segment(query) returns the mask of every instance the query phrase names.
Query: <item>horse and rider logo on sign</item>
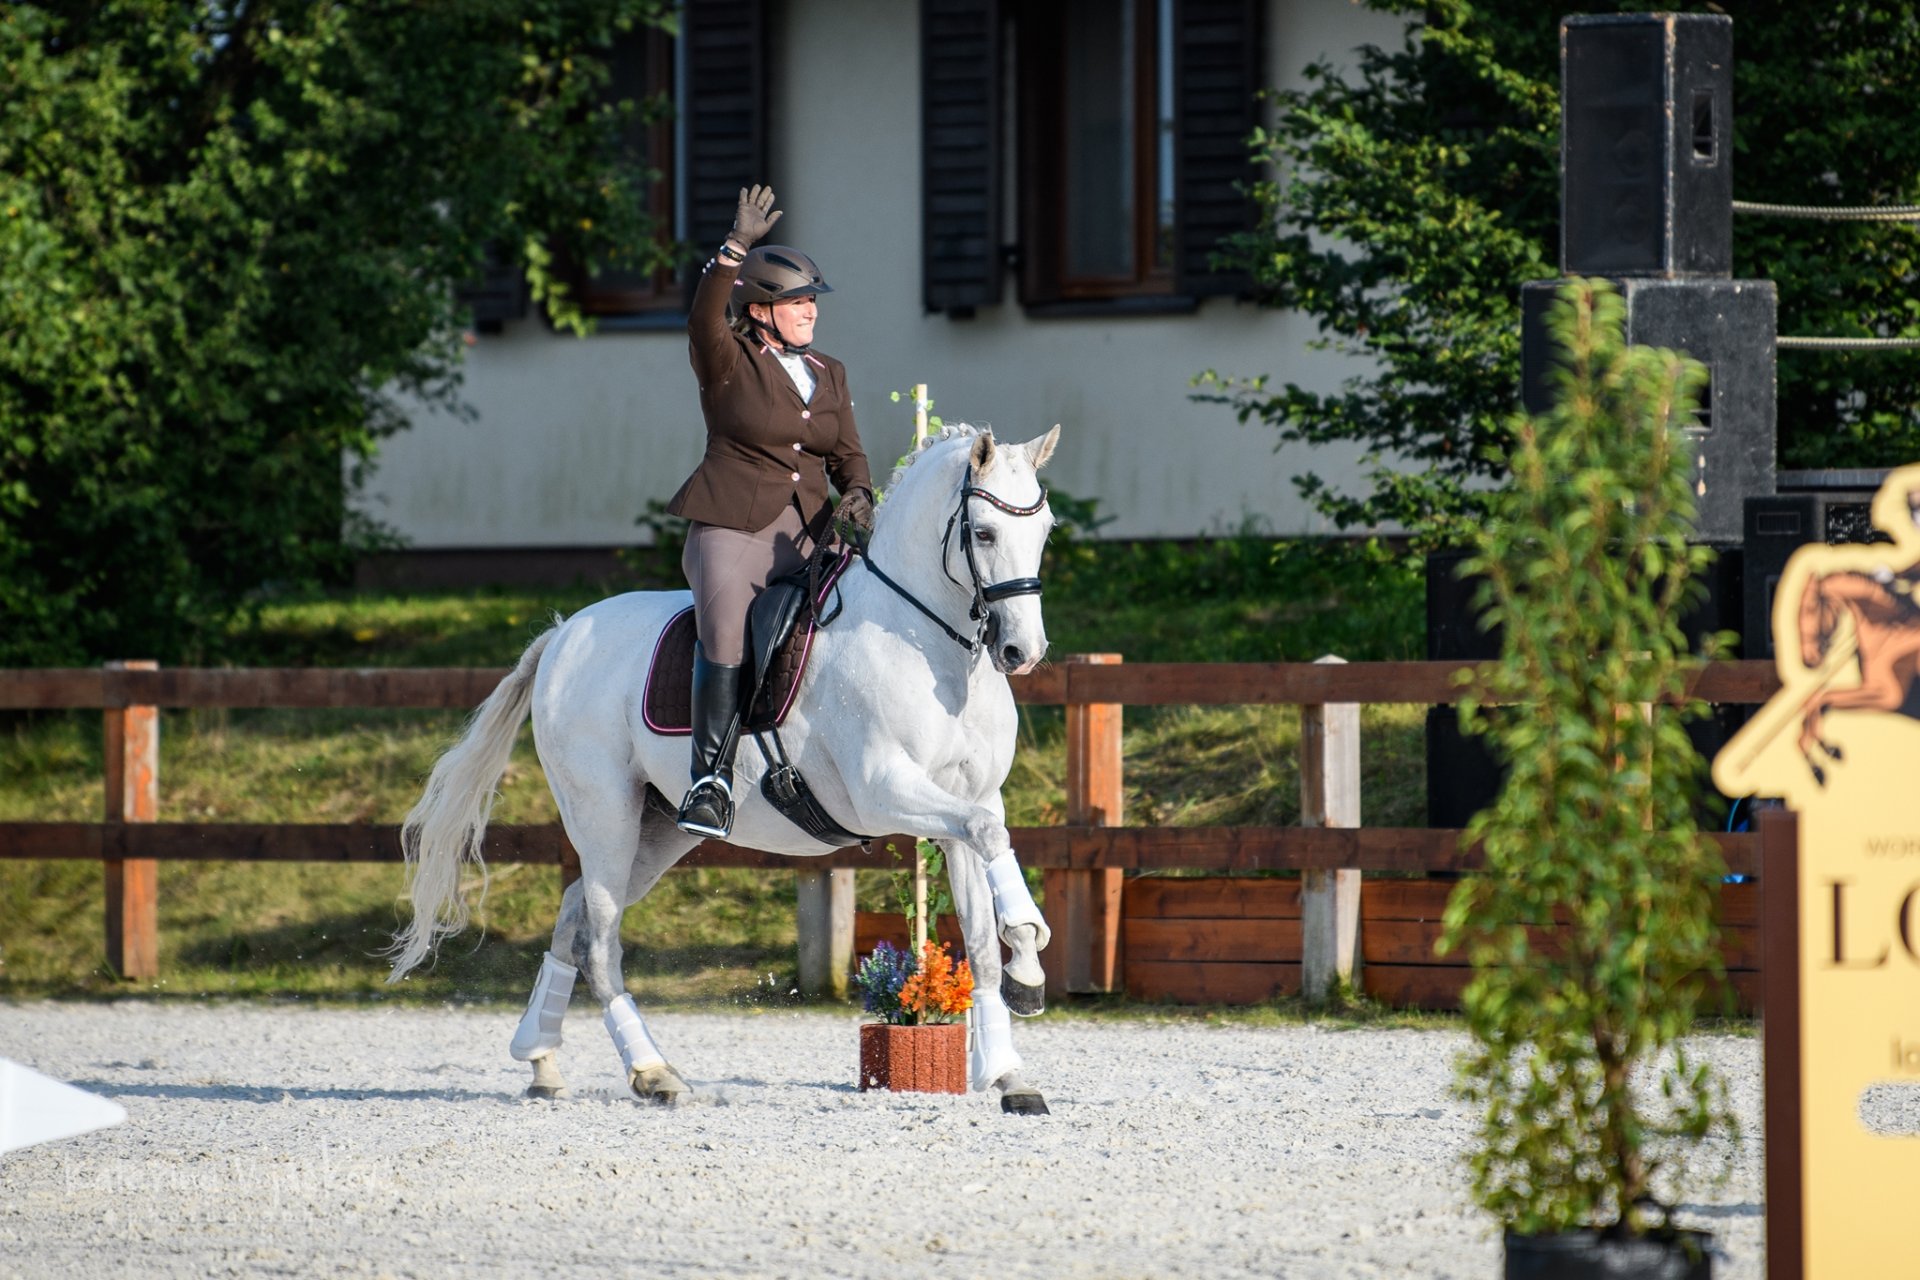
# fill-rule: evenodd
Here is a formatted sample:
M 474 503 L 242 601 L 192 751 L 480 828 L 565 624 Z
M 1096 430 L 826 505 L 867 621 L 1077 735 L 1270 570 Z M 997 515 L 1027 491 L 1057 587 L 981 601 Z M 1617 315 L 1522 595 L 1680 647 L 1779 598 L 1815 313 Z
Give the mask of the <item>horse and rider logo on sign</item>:
M 1712 776 L 1724 795 L 1782 797 L 1799 818 L 1796 908 L 1781 923 L 1797 927 L 1798 1000 L 1781 1007 L 1769 991 L 1766 1012 L 1797 1007 L 1800 1258 L 1773 1257 L 1774 1214 L 1792 1212 L 1769 1195 L 1769 1273 L 1822 1277 L 1881 1274 L 1891 1259 L 1911 1258 L 1911 1199 L 1920 1182 L 1920 1149 L 1910 1125 L 1876 1125 L 1879 1113 L 1912 1113 L 1901 1094 L 1920 1091 L 1920 769 L 1920 465 L 1891 471 L 1871 506 L 1873 523 L 1891 542 L 1802 546 L 1786 564 L 1772 606 L 1774 649 L 1781 689 L 1715 758 Z M 1792 1065 L 1768 1051 L 1769 1095 L 1785 1087 L 1775 1065 Z M 1778 1157 L 1769 1098 L 1769 1162 Z

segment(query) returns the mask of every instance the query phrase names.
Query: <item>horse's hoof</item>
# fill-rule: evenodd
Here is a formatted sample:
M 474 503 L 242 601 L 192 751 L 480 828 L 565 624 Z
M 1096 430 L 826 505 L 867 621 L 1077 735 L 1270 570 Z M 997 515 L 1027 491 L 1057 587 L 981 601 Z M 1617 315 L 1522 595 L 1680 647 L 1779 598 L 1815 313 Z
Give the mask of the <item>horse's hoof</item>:
M 1045 982 L 1030 985 L 1016 981 L 1009 972 L 1002 970 L 1001 994 L 1012 1014 L 1024 1017 L 1032 1017 L 1043 1013 L 1045 1005 Z
M 1043 1096 L 1037 1091 L 1003 1093 L 1000 1102 L 1003 1113 L 1012 1115 L 1041 1116 L 1050 1114 Z
M 672 1105 L 681 1094 L 688 1092 L 688 1087 L 669 1065 L 661 1064 L 655 1066 L 634 1069 L 629 1081 L 633 1092 L 640 1100 L 662 1105 Z
M 1843 752 L 1837 745 L 1822 743 L 1823 750 L 1836 762 L 1841 762 L 1844 758 Z
M 1825 787 L 1826 777 L 1824 770 L 1817 765 L 1809 765 L 1814 780 L 1817 786 Z
M 524 1095 L 531 1099 L 547 1101 L 555 1101 L 567 1099 L 571 1095 L 565 1086 L 554 1086 L 535 1084 L 529 1086 Z

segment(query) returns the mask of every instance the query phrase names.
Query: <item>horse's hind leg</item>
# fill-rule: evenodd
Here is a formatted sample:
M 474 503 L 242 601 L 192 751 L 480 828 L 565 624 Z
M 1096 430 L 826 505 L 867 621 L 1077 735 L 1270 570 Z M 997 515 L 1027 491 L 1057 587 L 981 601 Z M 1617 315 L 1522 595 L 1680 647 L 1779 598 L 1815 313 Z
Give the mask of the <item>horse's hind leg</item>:
M 558 1067 L 557 1056 L 562 1043 L 562 1024 L 578 971 L 562 958 L 571 955 L 574 938 L 584 920 L 584 897 L 579 881 L 565 889 L 551 942 L 509 1049 L 514 1059 L 530 1063 L 535 1078 L 527 1090 L 527 1097 L 550 1100 L 568 1096 Z
M 603 1021 L 621 1057 L 630 1087 L 642 1100 L 669 1103 L 688 1090 L 651 1036 L 632 996 L 626 992 L 621 964 L 620 923 L 625 906 L 645 896 L 669 866 L 700 840 L 679 831 L 669 820 L 657 819 L 643 835 L 640 803 L 636 800 L 629 811 L 618 815 L 621 820 L 594 824 L 567 822 L 580 854 L 584 873 L 580 886 L 584 919 L 572 940 L 574 960 L 596 1000 L 603 1006 Z M 583 840 L 588 835 L 593 852 Z

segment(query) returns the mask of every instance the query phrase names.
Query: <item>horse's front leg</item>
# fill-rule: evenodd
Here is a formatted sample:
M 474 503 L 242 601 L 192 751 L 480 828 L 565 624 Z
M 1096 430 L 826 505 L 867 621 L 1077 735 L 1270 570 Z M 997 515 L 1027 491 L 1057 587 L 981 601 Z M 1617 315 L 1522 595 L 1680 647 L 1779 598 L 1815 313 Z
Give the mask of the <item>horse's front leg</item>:
M 965 935 L 974 980 L 973 1003 L 974 1036 L 969 1061 L 970 1083 L 974 1089 L 999 1088 L 1003 1111 L 1015 1114 L 1049 1114 L 1043 1095 L 1021 1075 L 1022 1061 L 1012 1045 L 1010 1012 L 1037 1014 L 1044 1005 L 1044 976 L 1036 954 L 1047 940 L 1047 927 L 1031 897 L 1010 847 L 988 862 L 974 845 L 962 840 L 942 841 L 956 909 Z M 1013 959 L 1003 966 L 999 947 L 1004 940 L 1013 950 Z
M 987 923 L 998 923 L 998 936 L 1014 953 L 1006 969 L 1008 984 L 1003 993 L 1013 1011 L 1027 1017 L 1039 1014 L 1044 1006 L 1044 975 L 1037 955 L 1050 941 L 1050 930 L 1029 893 L 1009 839 L 997 794 L 990 803 L 969 801 L 945 789 L 922 771 L 897 764 L 866 781 L 865 794 L 888 797 L 889 807 L 885 813 L 862 813 L 865 830 L 905 830 L 937 840 L 945 848 L 967 851 L 959 863 L 981 868 L 986 883 L 976 887 L 975 900 L 992 906 Z M 953 874 L 956 902 L 962 892 L 958 870 Z M 998 945 L 989 948 L 998 970 Z M 970 950 L 976 942 L 969 934 Z

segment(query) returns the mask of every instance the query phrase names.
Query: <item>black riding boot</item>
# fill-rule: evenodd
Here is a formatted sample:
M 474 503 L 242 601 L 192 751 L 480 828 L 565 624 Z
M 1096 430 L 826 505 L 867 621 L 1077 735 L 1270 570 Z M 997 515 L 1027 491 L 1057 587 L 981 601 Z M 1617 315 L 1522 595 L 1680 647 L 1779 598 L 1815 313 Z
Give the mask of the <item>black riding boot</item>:
M 696 643 L 692 690 L 692 786 L 679 808 L 678 825 L 689 833 L 723 840 L 730 832 L 734 809 L 731 789 L 734 753 L 737 745 L 740 708 L 741 666 L 710 663 Z

